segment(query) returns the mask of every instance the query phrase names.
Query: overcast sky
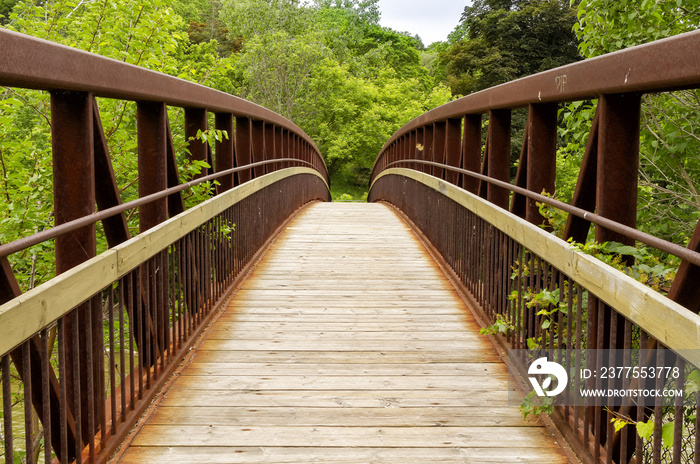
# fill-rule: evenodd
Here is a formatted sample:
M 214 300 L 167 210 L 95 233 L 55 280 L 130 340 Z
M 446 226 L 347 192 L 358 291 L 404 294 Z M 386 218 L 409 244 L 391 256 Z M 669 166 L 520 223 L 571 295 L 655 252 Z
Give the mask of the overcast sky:
M 402 32 L 406 31 L 420 36 L 423 42 L 427 46 L 436 41 L 445 41 L 448 35 L 458 24 L 465 6 L 472 2 L 465 0 L 378 0 L 381 13 L 380 25 Z

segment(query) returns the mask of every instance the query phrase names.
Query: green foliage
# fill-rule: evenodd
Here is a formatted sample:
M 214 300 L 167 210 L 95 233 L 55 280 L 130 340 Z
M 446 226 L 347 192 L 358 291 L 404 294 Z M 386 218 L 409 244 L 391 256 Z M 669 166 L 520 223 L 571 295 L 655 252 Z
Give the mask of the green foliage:
M 637 435 L 644 440 L 648 441 L 653 439 L 655 426 L 654 421 L 654 416 L 646 421 L 635 421 L 628 418 L 614 417 L 610 420 L 614 424 L 615 432 L 617 432 L 628 425 L 634 425 Z M 669 450 L 673 448 L 675 429 L 675 420 L 672 420 L 661 425 L 661 443 L 662 447 Z M 684 423 L 682 430 L 684 436 L 686 431 L 685 425 Z
M 573 197 L 584 153 L 595 112 L 595 105 L 589 101 L 576 101 L 564 105 L 560 108 L 558 118 L 560 122 L 558 127 L 559 147 L 557 154 L 556 179 L 556 196 L 563 201 L 570 203 Z
M 700 92 L 691 90 L 686 91 L 644 96 L 642 107 L 642 126 L 640 140 L 640 177 L 638 223 L 641 230 L 679 244 L 687 243 L 700 216 L 700 163 L 697 158 L 700 147 Z M 700 28 L 700 0 L 618 0 L 582 0 L 578 7 L 579 22 L 573 27 L 580 42 L 579 48 L 583 56 L 589 58 Z M 591 103 L 568 105 L 564 110 L 565 127 L 560 134 L 566 140 L 558 155 L 558 167 L 562 166 L 564 175 L 558 175 L 558 191 L 561 197 L 569 199 L 575 180 L 575 170 L 582 157 L 593 111 Z
M 653 420 L 650 420 L 646 422 L 637 422 L 635 426 L 638 434 L 641 438 L 646 439 L 650 439 L 653 434 L 654 427 Z
M 538 397 L 535 391 L 530 391 L 524 399 L 519 407 L 524 419 L 525 419 L 530 415 L 536 416 L 540 414 L 550 414 L 554 411 L 553 398 L 549 397 Z
M 450 37 L 451 48 L 441 55 L 441 65 L 445 68 L 448 82 L 453 94 L 464 95 L 524 76 L 532 74 L 578 60 L 579 56 L 575 37 L 572 28 L 576 20 L 575 10 L 564 0 L 523 0 L 511 1 L 489 0 L 475 0 L 471 6 L 466 6 L 460 24 Z
M 10 13 L 15 4 L 19 1 L 17 0 L 0 0 L 0 26 L 4 25 L 7 21 Z
M 686 376 L 685 391 L 685 395 L 691 395 L 700 392 L 700 370 L 694 369 Z
M 580 41 L 579 47 L 583 56 L 588 58 L 697 29 L 700 22 L 700 2 L 693 0 L 581 0 L 578 7 L 578 23 L 573 27 Z
M 366 200 L 368 195 L 368 189 L 366 185 L 357 185 L 357 178 L 351 174 L 347 174 L 342 172 L 339 172 L 331 177 L 330 181 L 331 196 L 334 201 L 339 199 L 344 196 L 344 198 L 354 201 L 359 201 Z
M 216 42 L 190 44 L 182 19 L 176 15 L 165 0 L 124 0 L 83 2 L 64 0 L 48 2 L 24 0 L 14 6 L 7 27 L 13 30 L 177 76 L 223 89 L 230 88 L 230 61 L 217 59 Z M 0 90 L 0 194 L 3 200 L 0 204 L 0 242 L 6 243 L 53 226 L 53 210 L 49 96 L 44 92 L 5 88 Z M 135 103 L 100 98 L 99 104 L 102 121 L 122 199 L 125 203 L 138 197 L 137 183 Z M 13 255 L 10 259 L 22 289 L 26 290 L 50 278 L 53 274 L 53 244 L 48 242 Z M 179 162 L 184 163 L 184 141 L 178 128 L 183 124 L 182 110 L 170 110 L 170 116 Z M 138 211 L 130 211 L 127 217 L 131 230 L 138 230 Z M 103 230 L 98 225 L 98 252 L 106 247 Z M 185 166 L 186 173 L 195 167 Z
M 590 242 L 583 244 L 572 243 L 572 248 L 591 255 L 619 270 L 636 280 L 660 292 L 665 288 L 670 286 L 674 279 L 677 267 L 677 261 L 667 259 L 662 261 L 653 251 L 645 247 L 637 247 L 624 245 L 617 242 L 606 242 L 602 243 Z M 634 263 L 629 265 L 625 257 L 634 257 Z
M 515 329 L 515 326 L 511 323 L 507 321 L 503 315 L 497 313 L 496 317 L 496 321 L 492 325 L 485 328 L 480 329 L 479 333 L 483 335 L 487 335 L 506 334 L 510 331 Z
M 294 121 L 314 139 L 325 157 L 332 177 L 340 176 L 359 186 L 366 186 L 374 159 L 386 140 L 405 123 L 426 111 L 449 101 L 451 95 L 444 86 L 435 84 L 429 72 L 421 63 L 419 49 L 423 47 L 413 36 L 379 27 L 377 0 L 317 0 L 307 5 L 291 0 L 265 1 L 261 0 L 231 1 L 223 1 L 222 17 L 233 35 L 243 35 L 243 48 L 234 66 L 236 75 L 235 84 L 241 96 L 267 107 Z
M 589 254 L 620 271 L 661 293 L 672 284 L 680 259 L 663 254 L 652 248 L 644 246 L 630 246 L 615 242 L 596 243 L 592 236 L 583 244 L 569 240 L 573 249 Z M 540 214 L 545 218 L 547 226 L 551 228 L 553 233 L 563 239 L 563 233 L 568 214 L 552 206 L 542 203 L 538 203 Z

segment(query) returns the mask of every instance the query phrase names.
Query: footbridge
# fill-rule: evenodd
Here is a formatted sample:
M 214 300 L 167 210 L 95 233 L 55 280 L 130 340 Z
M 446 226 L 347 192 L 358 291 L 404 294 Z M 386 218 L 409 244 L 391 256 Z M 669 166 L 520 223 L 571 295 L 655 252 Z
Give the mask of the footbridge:
M 1 462 L 402 463 L 700 463 L 700 315 L 700 227 L 685 248 L 636 230 L 640 111 L 644 94 L 700 88 L 700 33 L 691 33 L 559 68 L 467 96 L 422 115 L 395 133 L 376 158 L 367 205 L 331 203 L 327 168 L 314 142 L 292 122 L 245 100 L 175 78 L 0 29 L 0 86 L 43 91 L 51 110 L 54 227 L 0 246 L 0 371 L 2 393 Z M 554 191 L 560 104 L 591 100 L 597 107 L 572 203 L 567 205 L 541 193 Z M 584 242 L 591 232 L 597 241 L 650 246 L 681 262 L 671 286 L 656 291 L 566 241 Z M 123 101 L 135 110 L 139 199 L 124 202 L 98 107 L 108 100 Z M 55 252 L 55 277 L 23 293 L 14 268 L 22 252 L 49 243 Z M 576 392 L 589 387 L 600 390 L 680 390 L 670 401 L 649 403 L 636 398 L 575 401 Z M 527 123 L 516 173 L 510 159 L 512 113 L 526 107 Z M 550 232 L 539 210 L 546 203 L 567 217 L 563 240 Z M 182 164 L 196 160 L 211 166 L 185 183 Z M 542 372 L 534 357 L 556 364 L 569 377 L 567 390 L 557 371 Z M 196 136 L 211 127 L 228 135 L 209 145 Z M 589 375 L 622 365 L 645 375 Z M 187 153 L 178 153 L 176 139 L 190 140 Z M 184 200 L 195 188 L 201 201 Z M 182 114 L 182 123 L 170 125 L 174 114 Z M 649 375 L 651 367 L 669 375 Z

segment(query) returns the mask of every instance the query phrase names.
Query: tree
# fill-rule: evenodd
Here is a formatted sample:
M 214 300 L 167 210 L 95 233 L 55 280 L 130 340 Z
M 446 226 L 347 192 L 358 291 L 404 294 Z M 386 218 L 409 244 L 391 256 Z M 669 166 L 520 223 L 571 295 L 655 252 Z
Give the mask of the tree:
M 325 157 L 334 180 L 340 176 L 351 183 L 365 186 L 374 160 L 383 144 L 400 126 L 427 110 L 449 100 L 449 93 L 443 85 L 436 86 L 426 69 L 421 64 L 419 50 L 421 43 L 409 34 L 397 32 L 380 26 L 377 0 L 316 0 L 308 4 L 291 0 L 224 0 L 222 16 L 230 32 L 243 35 L 243 48 L 235 65 L 238 75 L 237 85 L 241 95 L 293 120 L 314 139 Z
M 14 6 L 19 0 L 0 0 L 0 26 L 4 25 L 8 21 L 10 12 Z
M 450 49 L 441 56 L 441 64 L 446 70 L 448 84 L 454 94 L 467 94 L 518 78 L 575 61 L 580 58 L 577 48 L 577 41 L 572 29 L 576 19 L 575 9 L 569 6 L 568 0 L 475 0 L 471 6 L 466 6 L 460 24 L 450 37 L 455 41 Z
M 258 103 L 292 120 L 299 122 L 304 116 L 300 102 L 307 97 L 311 77 L 315 69 L 329 53 L 317 34 L 310 33 L 305 35 L 291 36 L 283 30 L 261 36 L 256 36 L 247 42 L 244 52 L 238 64 L 243 74 L 242 96 Z
M 588 58 L 698 29 L 700 25 L 700 3 L 696 0 L 618 0 L 613 2 L 604 0 L 580 0 L 578 8 L 578 21 L 574 29 L 580 41 L 580 50 L 582 55 Z
M 7 27 L 13 30 L 202 83 L 211 84 L 226 90 L 231 88 L 226 60 L 217 59 L 214 43 L 191 44 L 188 40 L 184 22 L 169 6 L 165 0 L 104 0 L 89 2 L 62 0 L 47 2 L 25 0 L 17 3 L 11 13 Z M 53 222 L 52 179 L 49 98 L 45 92 L 0 87 L 0 196 L 4 199 L 0 204 L 0 242 L 5 243 L 50 227 Z M 125 202 L 138 197 L 137 185 L 135 105 L 131 102 L 106 99 L 99 99 L 101 116 L 122 198 Z M 11 256 L 10 260 L 24 290 L 44 281 L 53 275 L 52 243 L 47 242 Z M 184 162 L 184 140 L 178 127 L 182 122 L 182 111 L 171 110 L 171 120 L 180 163 Z M 138 229 L 138 214 L 131 213 L 129 226 Z M 100 250 L 106 248 L 106 240 L 98 236 Z
M 240 51 L 242 47 L 242 41 L 240 37 L 232 37 L 228 29 L 219 17 L 222 9 L 222 0 L 173 0 L 172 5 L 173 11 L 182 18 L 188 26 L 188 33 L 190 41 L 194 44 L 208 43 L 212 41 L 216 41 L 218 55 L 222 57 L 228 57 L 232 54 Z
M 235 37 L 241 36 L 248 40 L 258 36 L 266 36 L 280 32 L 284 32 L 291 36 L 298 35 L 309 28 L 310 10 L 301 6 L 300 0 L 223 0 L 220 16 Z
M 700 148 L 700 91 L 686 91 L 644 96 L 642 103 L 642 127 L 640 139 L 640 176 L 638 225 L 645 231 L 680 244 L 687 243 L 700 216 L 700 162 L 697 158 Z M 578 8 L 579 21 L 574 28 L 580 41 L 581 54 L 588 58 L 700 28 L 700 0 L 642 0 L 582 0 Z M 564 194 L 571 191 L 571 185 L 575 182 L 576 168 L 580 161 L 592 114 L 591 106 L 578 103 L 566 108 L 565 126 L 562 132 L 566 145 L 559 152 L 559 163 L 564 169 L 558 183 L 558 191 Z

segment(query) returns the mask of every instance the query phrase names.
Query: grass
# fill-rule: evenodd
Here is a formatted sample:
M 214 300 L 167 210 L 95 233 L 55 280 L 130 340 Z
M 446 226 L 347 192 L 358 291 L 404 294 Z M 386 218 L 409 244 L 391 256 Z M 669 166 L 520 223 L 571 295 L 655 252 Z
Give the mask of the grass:
M 337 174 L 331 178 L 331 194 L 333 201 L 350 201 L 365 202 L 367 197 L 368 187 L 357 185 L 346 177 L 341 174 Z

